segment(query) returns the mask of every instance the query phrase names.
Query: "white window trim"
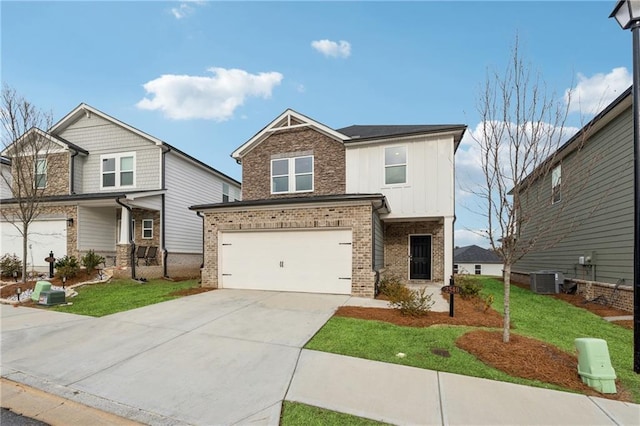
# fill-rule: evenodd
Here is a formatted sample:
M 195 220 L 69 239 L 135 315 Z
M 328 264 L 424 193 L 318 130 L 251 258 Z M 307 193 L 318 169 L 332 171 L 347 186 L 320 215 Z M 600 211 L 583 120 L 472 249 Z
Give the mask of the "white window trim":
M 474 274 L 477 275 L 482 275 L 482 265 L 480 264 L 474 264 Z
M 136 188 L 137 169 L 136 164 L 136 152 L 122 152 L 124 153 L 106 154 L 102 154 L 100 157 L 100 190 L 110 190 L 124 188 Z M 133 185 L 120 185 L 120 158 L 131 157 L 133 158 Z M 107 159 L 111 159 L 111 158 L 115 159 L 115 186 L 104 186 L 104 182 L 103 177 L 104 173 L 103 168 L 104 160 Z
M 153 239 L 153 227 L 154 229 L 153 223 L 153 219 L 143 219 L 142 222 L 142 231 L 141 238 L 144 239 Z M 151 236 L 147 237 L 145 237 L 145 233 L 146 229 L 151 231 Z M 145 226 L 149 221 L 152 225 L 149 227 Z
M 407 145 L 394 145 L 390 146 L 382 146 L 382 152 L 383 174 L 382 179 L 383 187 L 392 187 L 403 186 L 408 184 L 409 169 L 409 151 Z M 405 163 L 400 164 L 386 165 L 386 149 L 392 149 L 395 148 L 405 148 L 406 158 Z M 388 167 L 400 166 L 405 165 L 405 181 L 398 183 L 386 183 L 386 171 Z
M 47 188 L 48 180 L 48 162 L 47 158 L 36 158 L 36 161 L 34 173 L 34 185 L 35 189 L 45 189 Z M 44 161 L 44 170 L 45 182 L 44 186 L 38 186 L 38 164 L 40 161 Z
M 293 157 L 277 158 L 271 159 L 270 168 L 270 176 L 271 194 L 277 195 L 277 194 L 300 193 L 306 193 L 313 192 L 315 188 L 315 160 L 313 155 L 300 155 L 302 156 Z M 274 161 L 281 161 L 284 160 L 288 160 L 288 175 L 278 175 L 274 177 L 279 177 L 288 176 L 288 190 L 275 192 L 274 190 L 273 171 L 273 165 Z M 311 158 L 311 173 L 303 173 L 295 174 L 295 160 L 302 158 Z M 311 189 L 307 190 L 295 190 L 295 179 L 297 175 L 308 175 L 311 174 Z
M 553 205 L 562 201 L 561 184 L 562 186 L 562 171 L 561 164 L 558 165 L 552 169 L 551 176 L 551 201 Z M 558 198 L 556 201 L 555 196 L 557 192 L 558 196 Z M 556 175 L 556 170 L 557 172 L 557 178 Z M 557 187 L 557 191 L 556 190 Z

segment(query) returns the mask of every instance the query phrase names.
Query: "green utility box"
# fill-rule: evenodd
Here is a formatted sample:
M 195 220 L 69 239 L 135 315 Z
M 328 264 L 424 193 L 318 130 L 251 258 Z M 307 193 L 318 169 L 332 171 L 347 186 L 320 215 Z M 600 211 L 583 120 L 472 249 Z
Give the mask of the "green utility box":
M 63 304 L 66 302 L 65 297 L 65 292 L 58 290 L 49 290 L 40 292 L 40 296 L 39 299 L 38 304 L 49 306 L 59 304 Z
M 616 393 L 616 387 L 615 383 L 616 375 L 611 363 L 606 341 L 602 339 L 590 338 L 576 338 L 575 344 L 578 354 L 578 372 L 584 383 L 602 393 Z
M 51 285 L 49 282 L 45 281 L 37 281 L 33 292 L 32 291 L 31 299 L 36 302 L 39 302 L 41 292 L 43 291 L 47 291 L 51 290 Z

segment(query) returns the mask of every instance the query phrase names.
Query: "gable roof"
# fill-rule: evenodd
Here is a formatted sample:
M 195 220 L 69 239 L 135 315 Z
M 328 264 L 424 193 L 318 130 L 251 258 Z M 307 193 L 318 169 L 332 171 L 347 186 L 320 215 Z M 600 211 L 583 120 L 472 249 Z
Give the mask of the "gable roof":
M 55 124 L 49 131 L 55 137 L 63 141 L 65 140 L 55 134 L 63 132 L 68 127 L 84 115 L 90 114 L 94 114 L 139 136 L 158 146 L 162 147 L 167 151 L 174 151 L 189 161 L 214 173 L 225 179 L 240 186 L 240 182 L 177 148 L 157 138 L 121 121 L 85 103 L 82 103 Z
M 454 248 L 454 263 L 503 263 L 499 256 L 492 251 L 480 247 L 476 245 L 472 245 L 468 246 Z
M 273 133 L 278 131 L 299 128 L 308 127 L 313 128 L 323 134 L 337 141 L 342 142 L 350 137 L 337 131 L 321 123 L 291 109 L 287 109 L 281 114 L 242 145 L 235 150 L 231 155 L 234 158 L 239 161 L 243 156 Z
M 416 134 L 435 133 L 447 132 L 448 131 L 461 132 L 456 142 L 459 142 L 467 126 L 459 124 L 451 125 L 354 125 L 339 129 L 338 131 L 350 137 L 351 140 L 345 142 L 354 142 L 369 139 L 382 138 L 394 136 L 408 136 Z
M 20 138 L 9 145 L 2 151 L 2 155 L 6 156 L 10 150 L 12 150 L 15 145 L 20 143 L 21 140 L 31 133 L 35 133 L 39 134 L 43 138 L 47 139 L 57 145 L 66 150 L 70 150 L 86 155 L 90 154 L 86 150 L 56 135 L 45 132 L 40 129 L 36 127 L 32 127 L 20 137 Z

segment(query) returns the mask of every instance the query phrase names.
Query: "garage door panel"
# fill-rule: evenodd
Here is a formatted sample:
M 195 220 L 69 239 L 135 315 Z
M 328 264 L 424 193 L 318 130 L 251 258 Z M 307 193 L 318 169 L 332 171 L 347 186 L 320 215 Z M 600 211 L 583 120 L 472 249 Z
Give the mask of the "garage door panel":
M 222 232 L 219 255 L 220 275 L 222 287 L 286 291 L 347 294 L 351 294 L 351 280 L 352 238 L 350 230 L 292 231 Z
M 28 249 L 27 258 L 29 266 L 41 269 L 50 267 L 44 260 L 52 250 L 56 259 L 65 255 L 67 250 L 67 223 L 65 219 L 57 220 L 39 220 L 32 222 L 29 226 Z M 0 227 L 1 237 L 0 254 L 15 254 L 22 260 L 22 236 L 13 224 L 6 222 L 1 222 Z

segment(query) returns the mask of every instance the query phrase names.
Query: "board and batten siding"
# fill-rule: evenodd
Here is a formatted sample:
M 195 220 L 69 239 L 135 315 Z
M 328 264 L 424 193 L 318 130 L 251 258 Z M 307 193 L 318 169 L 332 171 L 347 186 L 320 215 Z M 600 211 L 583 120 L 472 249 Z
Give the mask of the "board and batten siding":
M 558 203 L 551 205 L 551 176 L 540 182 L 541 188 L 531 188 L 547 195 L 541 213 L 534 216 L 530 224 L 522 230 L 524 239 L 530 238 L 539 226 L 553 226 L 553 230 L 528 254 L 514 265 L 513 270 L 525 272 L 540 270 L 552 270 L 561 272 L 567 277 L 614 283 L 623 278 L 628 286 L 633 283 L 633 167 L 632 118 L 631 109 L 628 108 L 592 136 L 579 154 L 573 153 L 562 161 L 562 200 Z M 579 257 L 593 255 L 593 267 L 579 266 Z M 561 208 L 557 225 L 547 219 Z M 543 248 L 546 243 L 553 242 L 555 238 L 563 238 L 553 246 Z M 586 175 L 584 182 L 581 173 Z
M 222 203 L 222 178 L 216 176 L 210 171 L 187 160 L 183 157 L 173 152 L 168 152 L 165 159 L 165 186 L 167 191 L 165 198 L 165 244 L 169 253 L 202 253 L 202 231 L 203 223 L 201 218 L 193 211 L 189 210 L 190 206 L 198 204 Z M 227 182 L 232 187 L 239 191 L 239 187 L 236 183 Z
M 78 250 L 83 251 L 93 250 L 96 251 L 115 251 L 116 247 L 116 231 L 117 213 L 115 207 L 88 207 L 78 206 L 78 224 L 73 226 L 78 226 Z
M 454 216 L 454 143 L 451 136 L 425 137 L 387 143 L 378 143 L 374 145 L 346 146 L 346 193 L 381 193 L 385 195 L 392 210 L 384 219 L 441 216 Z M 384 148 L 392 146 L 407 146 L 407 184 L 384 185 Z
M 161 158 L 161 149 L 152 142 L 118 125 L 108 121 L 94 114 L 88 114 L 66 128 L 59 136 L 70 141 L 88 151 L 89 155 L 85 157 L 77 156 L 76 160 L 83 158 L 79 161 L 82 178 L 82 189 L 76 188 L 76 193 L 94 193 L 101 192 L 100 186 L 101 174 L 101 155 L 134 152 L 136 157 L 135 166 L 135 187 L 127 187 L 126 190 L 156 190 L 161 188 L 160 162 Z M 109 191 L 120 190 L 110 188 L 102 191 Z

